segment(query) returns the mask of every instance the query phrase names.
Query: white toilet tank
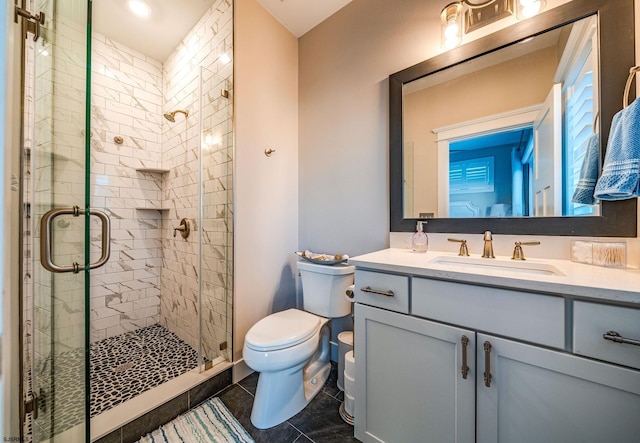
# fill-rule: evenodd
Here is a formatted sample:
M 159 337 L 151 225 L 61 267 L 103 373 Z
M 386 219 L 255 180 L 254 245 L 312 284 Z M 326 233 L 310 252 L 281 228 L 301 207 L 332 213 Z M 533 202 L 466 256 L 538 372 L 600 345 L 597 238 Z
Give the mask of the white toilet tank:
M 347 299 L 345 295 L 347 287 L 353 284 L 355 267 L 346 265 L 336 265 L 330 266 L 317 264 L 306 262 L 298 262 L 298 270 L 301 276 L 303 295 L 303 308 L 304 310 L 326 318 L 335 318 L 345 316 L 351 314 L 351 304 Z

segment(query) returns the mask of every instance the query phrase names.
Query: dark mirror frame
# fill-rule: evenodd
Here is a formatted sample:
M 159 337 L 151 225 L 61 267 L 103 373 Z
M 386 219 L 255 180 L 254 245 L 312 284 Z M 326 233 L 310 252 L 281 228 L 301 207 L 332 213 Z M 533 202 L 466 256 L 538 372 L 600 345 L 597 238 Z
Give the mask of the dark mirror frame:
M 482 38 L 468 43 L 389 76 L 389 132 L 390 232 L 407 232 L 415 230 L 417 219 L 403 218 L 403 116 L 402 90 L 404 84 L 494 51 L 521 40 L 567 24 L 594 14 L 598 15 L 599 28 L 600 108 L 600 139 L 604 145 L 600 155 L 603 161 L 612 118 L 622 107 L 622 97 L 629 70 L 635 63 L 635 48 L 634 7 L 633 0 L 574 0 L 570 2 Z M 426 219 L 425 230 L 429 232 L 480 233 L 489 230 L 495 233 L 521 235 L 598 236 L 609 237 L 637 237 L 637 198 L 613 202 L 601 201 L 601 216 L 571 217 L 452 218 L 440 218 Z

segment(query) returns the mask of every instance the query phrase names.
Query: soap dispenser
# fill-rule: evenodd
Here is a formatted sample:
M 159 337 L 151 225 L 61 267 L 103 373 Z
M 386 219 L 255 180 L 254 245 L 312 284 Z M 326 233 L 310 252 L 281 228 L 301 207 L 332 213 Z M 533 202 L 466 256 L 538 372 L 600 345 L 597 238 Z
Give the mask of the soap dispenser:
M 417 232 L 413 235 L 412 240 L 412 248 L 413 252 L 426 253 L 428 248 L 428 238 L 425 232 L 423 232 L 423 224 L 422 220 L 417 222 L 416 230 Z

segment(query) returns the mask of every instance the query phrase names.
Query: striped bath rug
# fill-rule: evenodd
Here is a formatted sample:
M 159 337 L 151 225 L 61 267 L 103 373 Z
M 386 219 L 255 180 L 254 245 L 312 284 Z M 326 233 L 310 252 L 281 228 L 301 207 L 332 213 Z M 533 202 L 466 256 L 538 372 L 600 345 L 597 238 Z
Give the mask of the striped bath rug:
M 216 397 L 180 416 L 139 440 L 140 443 L 207 443 L 211 442 L 220 443 L 236 442 L 241 443 L 254 443 L 253 439 L 225 406 L 221 400 Z

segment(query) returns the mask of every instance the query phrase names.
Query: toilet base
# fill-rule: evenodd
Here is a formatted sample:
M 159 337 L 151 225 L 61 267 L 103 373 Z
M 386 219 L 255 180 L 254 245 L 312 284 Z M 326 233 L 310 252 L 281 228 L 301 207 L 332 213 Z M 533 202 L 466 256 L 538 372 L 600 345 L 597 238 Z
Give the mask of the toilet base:
M 282 374 L 265 372 L 260 373 L 251 415 L 251 422 L 257 429 L 267 429 L 278 425 L 292 417 L 305 408 L 318 393 L 324 385 L 329 376 L 331 370 L 331 366 L 328 361 L 315 377 L 308 380 L 302 381 L 303 372 L 301 368 L 295 374 L 291 374 L 287 377 L 282 377 Z
M 331 372 L 331 366 L 328 349 L 328 329 L 323 327 L 320 349 L 318 349 L 308 365 L 302 364 L 287 370 L 270 372 L 260 372 L 251 415 L 251 422 L 257 429 L 267 429 L 278 425 L 292 417 L 306 407 L 322 388 L 326 382 Z

